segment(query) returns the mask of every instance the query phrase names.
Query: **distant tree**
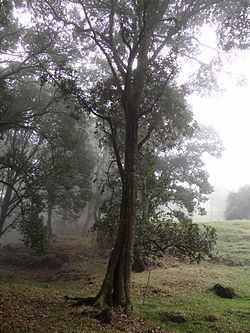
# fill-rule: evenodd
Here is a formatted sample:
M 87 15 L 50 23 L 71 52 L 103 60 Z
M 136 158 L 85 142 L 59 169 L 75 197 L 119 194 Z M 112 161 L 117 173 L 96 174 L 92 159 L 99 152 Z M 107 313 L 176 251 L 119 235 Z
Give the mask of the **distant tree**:
M 216 186 L 215 185 L 213 193 L 211 193 L 209 200 L 204 206 L 207 212 L 207 216 L 206 219 L 215 220 L 223 220 L 224 218 L 224 214 L 226 206 L 226 200 L 229 193 L 227 189 Z
M 4 85 L 4 90 L 1 90 L 4 102 L 0 108 L 0 114 L 5 125 L 1 128 L 0 179 L 1 208 L 0 213 L 0 236 L 23 222 L 27 226 L 27 209 L 38 211 L 38 207 L 33 199 L 32 187 L 36 188 L 36 196 L 40 196 L 43 206 L 39 205 L 39 222 L 42 213 L 47 209 L 48 215 L 48 228 L 49 236 L 52 232 L 51 223 L 53 209 L 57 208 L 57 215 L 65 218 L 69 222 L 77 218 L 87 203 L 91 190 L 91 182 L 90 178 L 94 165 L 94 152 L 92 151 L 88 132 L 89 122 L 86 117 L 75 118 L 75 106 L 69 101 L 65 102 L 60 96 L 57 89 L 52 86 L 43 87 L 30 75 L 29 80 L 24 76 L 18 80 L 9 80 L 12 86 Z M 15 116 L 10 123 L 7 119 L 11 114 Z M 27 203 L 32 201 L 34 205 Z M 21 231 L 25 229 L 21 227 Z
M 48 236 L 47 227 L 44 223 L 42 214 L 44 210 L 44 199 L 41 195 L 40 190 L 38 179 L 34 179 L 34 182 L 32 183 L 22 201 L 22 211 L 18 221 L 18 228 L 21 234 L 21 237 L 27 247 L 34 251 L 34 253 L 38 255 L 42 255 L 46 254 L 48 250 L 49 242 Z
M 40 182 L 37 167 L 34 161 L 40 150 L 42 141 L 31 133 L 29 132 L 17 130 L 9 130 L 4 136 L 4 141 L 0 144 L 2 149 L 0 157 L 0 192 L 1 196 L 0 207 L 1 207 L 0 214 L 0 237 L 7 231 L 15 226 L 17 222 L 24 212 L 23 205 L 29 194 L 32 187 L 35 186 L 35 182 L 37 182 L 37 187 Z M 6 221 L 11 218 L 11 223 Z
M 100 208 L 103 202 L 104 198 L 103 194 L 105 186 L 105 179 L 104 175 L 108 173 L 108 165 L 110 157 L 108 151 L 107 146 L 103 145 L 101 150 L 98 155 L 97 161 L 93 173 L 93 178 L 91 190 L 91 195 L 86 208 L 85 217 L 83 224 L 82 236 L 86 235 L 90 231 L 95 227 L 97 221 L 100 217 Z
M 238 192 L 233 192 L 229 193 L 228 198 L 227 196 L 225 215 L 226 220 L 241 219 L 249 219 L 250 217 L 250 185 L 245 185 L 238 190 Z
M 48 221 L 48 234 L 52 234 L 52 216 L 55 209 L 58 217 L 64 219 L 67 223 L 76 220 L 85 206 L 89 198 L 91 190 L 91 175 L 94 165 L 94 153 L 91 148 L 88 132 L 90 121 L 78 115 L 75 106 L 70 100 L 65 101 L 65 96 L 63 86 L 45 84 L 48 80 L 48 74 L 46 70 L 52 57 L 59 77 L 60 67 L 67 57 L 66 53 L 62 51 L 63 43 L 56 44 L 56 30 L 52 34 L 45 27 L 35 26 L 31 24 L 27 27 L 23 27 L 18 19 L 17 10 L 25 10 L 25 1 L 1 1 L 0 6 L 0 134 L 0 237 L 12 228 L 19 228 L 26 243 L 36 251 L 44 252 L 46 248 L 46 233 L 43 224 L 44 213 L 47 209 Z
M 41 169 L 43 173 L 43 189 L 45 193 L 45 198 L 48 218 L 47 220 L 49 236 L 52 234 L 52 220 L 53 214 L 56 215 L 58 221 L 62 224 L 69 224 L 77 221 L 90 198 L 92 190 L 91 185 L 91 180 L 96 160 L 96 154 L 91 141 L 92 138 L 87 128 L 91 123 L 87 118 L 81 117 L 77 120 L 71 117 L 72 107 L 69 103 L 62 102 L 57 104 L 58 111 L 47 115 L 43 121 L 42 127 L 48 138 L 50 143 L 46 145 L 41 163 Z

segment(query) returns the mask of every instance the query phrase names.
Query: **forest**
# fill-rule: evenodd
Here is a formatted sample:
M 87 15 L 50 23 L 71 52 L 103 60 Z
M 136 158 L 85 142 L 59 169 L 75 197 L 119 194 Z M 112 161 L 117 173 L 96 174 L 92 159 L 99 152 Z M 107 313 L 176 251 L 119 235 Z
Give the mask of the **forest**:
M 234 192 L 226 193 L 224 221 L 211 220 L 203 222 L 208 200 L 219 205 L 219 199 L 210 181 L 204 157 L 220 158 L 224 151 L 223 142 L 215 128 L 200 123 L 187 99 L 193 95 L 207 95 L 221 92 L 218 76 L 222 71 L 226 57 L 249 49 L 249 3 L 244 0 L 68 0 L 1 0 L 0 5 L 0 332 L 220 332 L 249 333 L 250 305 L 250 285 L 247 277 L 250 272 L 250 209 L 249 184 Z M 203 42 L 206 31 L 211 31 L 216 41 L 213 46 Z M 203 60 L 204 51 L 210 54 L 208 61 Z

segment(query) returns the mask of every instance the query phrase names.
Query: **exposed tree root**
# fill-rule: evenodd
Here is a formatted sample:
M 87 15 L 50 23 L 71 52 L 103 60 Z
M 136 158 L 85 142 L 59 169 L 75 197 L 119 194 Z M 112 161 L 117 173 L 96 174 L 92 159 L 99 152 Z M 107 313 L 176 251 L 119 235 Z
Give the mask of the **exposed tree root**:
M 76 306 L 89 305 L 93 305 L 91 306 L 95 305 L 96 297 L 85 297 L 87 298 L 79 297 L 70 297 L 66 295 L 65 297 L 64 295 L 64 298 L 67 304 L 68 301 L 72 301 L 74 302 L 70 305 L 72 306 Z
M 109 312 L 112 308 L 113 306 L 104 302 L 104 299 L 98 295 L 94 297 L 70 297 L 66 295 L 64 297 L 66 303 L 71 302 L 70 306 L 75 307 L 86 305 L 87 306 L 92 306 L 103 310 L 103 312 Z M 129 316 L 130 315 L 131 315 L 133 311 L 133 307 L 131 303 L 130 303 L 123 306 L 116 306 L 119 308 L 123 308 L 125 314 Z
M 110 306 L 104 305 L 104 304 L 99 297 L 88 297 L 84 298 L 78 297 L 70 297 L 66 295 L 67 296 L 64 296 L 66 302 L 70 301 L 74 302 L 70 305 L 75 307 L 84 305 L 91 306 L 101 309 L 98 313 L 94 313 L 94 316 L 92 313 L 92 317 L 96 319 L 105 324 L 110 324 L 112 321 L 113 316 L 112 313 L 112 307 Z M 85 314 L 85 312 L 82 313 Z

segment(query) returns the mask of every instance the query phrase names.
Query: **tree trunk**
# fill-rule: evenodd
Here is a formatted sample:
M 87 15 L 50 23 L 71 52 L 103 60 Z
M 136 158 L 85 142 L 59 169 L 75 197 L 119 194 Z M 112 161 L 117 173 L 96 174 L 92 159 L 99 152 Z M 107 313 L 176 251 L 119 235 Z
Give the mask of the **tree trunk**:
M 92 196 L 86 207 L 87 209 L 86 216 L 83 227 L 81 236 L 83 237 L 83 236 L 87 235 L 88 231 L 94 226 L 97 220 L 97 215 L 100 204 L 99 201 L 99 193 L 97 192 L 95 192 Z
M 48 237 L 50 238 L 52 235 L 53 230 L 52 226 L 52 222 L 53 208 L 53 203 L 50 201 L 49 200 L 48 207 L 48 214 L 47 225 Z
M 140 273 L 146 270 L 146 265 L 141 253 L 140 249 L 135 244 L 134 251 L 134 258 L 132 267 L 132 271 L 138 273 Z
M 137 149 L 138 122 L 136 112 L 131 112 L 126 118 L 126 131 L 125 154 L 125 158 L 122 193 L 122 199 L 120 209 L 120 220 L 117 239 L 109 261 L 106 274 L 100 291 L 95 300 L 95 303 L 102 306 L 107 305 L 120 305 L 129 309 L 131 305 L 130 296 L 130 284 L 131 270 L 133 259 L 134 237 L 136 210 L 135 204 L 136 200 L 136 188 L 135 190 L 136 181 Z
M 4 227 L 6 219 L 8 215 L 8 211 L 10 203 L 12 192 L 12 188 L 9 186 L 7 186 L 6 192 L 2 202 L 0 214 L 0 238 L 4 233 Z
M 92 182 L 92 194 L 86 208 L 86 216 L 81 235 L 82 237 L 86 235 L 90 229 L 94 226 L 98 218 L 100 213 L 99 209 L 101 204 L 101 197 L 100 190 L 97 185 L 97 183 L 98 179 L 102 177 L 103 171 L 102 169 L 107 157 L 108 151 L 106 150 L 103 155 L 101 160 L 95 172 L 94 172 L 96 180 Z
M 93 198 L 93 196 L 88 203 L 86 208 L 87 212 L 86 211 L 86 216 L 83 227 L 81 235 L 82 237 L 86 235 L 92 224 L 91 218 L 92 220 L 92 215 L 91 210 L 92 212 L 92 208 L 93 202 L 92 204 Z
M 134 237 L 136 217 L 136 182 L 138 139 L 138 114 L 140 106 L 144 84 L 147 62 L 147 55 L 149 44 L 149 32 L 141 37 L 141 43 L 138 56 L 138 64 L 133 80 L 127 81 L 122 99 L 126 123 L 125 127 L 126 131 L 125 146 L 124 172 L 122 174 L 122 197 L 120 209 L 120 222 L 116 242 L 110 257 L 105 277 L 99 293 L 95 299 L 95 303 L 101 306 L 108 305 L 123 306 L 129 313 L 132 309 L 130 297 L 130 284 L 132 267 L 134 250 Z

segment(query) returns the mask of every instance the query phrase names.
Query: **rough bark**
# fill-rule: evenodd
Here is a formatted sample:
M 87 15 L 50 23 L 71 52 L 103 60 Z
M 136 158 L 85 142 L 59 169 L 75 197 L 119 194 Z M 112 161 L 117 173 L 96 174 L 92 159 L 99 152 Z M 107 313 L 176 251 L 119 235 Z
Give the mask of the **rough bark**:
M 131 112 L 127 117 L 126 122 L 125 162 L 124 167 L 124 177 L 122 191 L 122 199 L 120 211 L 120 221 L 117 239 L 109 261 L 106 274 L 100 291 L 95 300 L 96 303 L 102 305 L 122 305 L 128 309 L 131 305 L 130 296 L 130 284 L 131 270 L 133 259 L 134 236 L 135 222 L 135 217 L 136 187 L 135 189 L 136 179 L 137 151 L 137 139 L 138 125 L 136 113 Z
M 10 186 L 7 186 L 6 192 L 3 200 L 1 205 L 0 216 L 0 237 L 3 235 L 4 231 L 4 227 L 6 219 L 8 216 L 8 211 L 12 194 L 12 190 Z

